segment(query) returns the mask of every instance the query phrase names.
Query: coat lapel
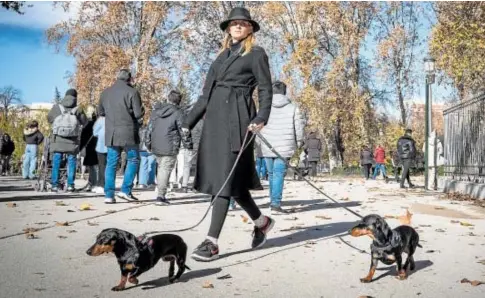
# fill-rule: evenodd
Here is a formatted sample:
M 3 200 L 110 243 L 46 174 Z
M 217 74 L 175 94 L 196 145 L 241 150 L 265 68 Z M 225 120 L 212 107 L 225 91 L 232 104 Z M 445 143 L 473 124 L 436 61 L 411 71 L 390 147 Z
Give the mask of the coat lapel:
M 228 69 L 241 55 L 240 53 L 232 55 L 224 61 L 220 67 L 218 72 L 217 79 L 218 81 L 222 79 L 226 73 Z M 230 51 L 231 50 L 227 49 L 221 54 L 222 56 L 223 57 L 229 55 Z

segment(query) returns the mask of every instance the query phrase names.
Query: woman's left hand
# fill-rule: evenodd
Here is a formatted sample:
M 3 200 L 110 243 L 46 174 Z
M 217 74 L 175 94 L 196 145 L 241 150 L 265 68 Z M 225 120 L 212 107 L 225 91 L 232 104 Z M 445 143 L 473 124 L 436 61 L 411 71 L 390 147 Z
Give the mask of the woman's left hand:
M 248 129 L 253 132 L 257 132 L 262 131 L 260 130 L 264 127 L 264 123 L 256 124 L 254 123 L 249 125 Z

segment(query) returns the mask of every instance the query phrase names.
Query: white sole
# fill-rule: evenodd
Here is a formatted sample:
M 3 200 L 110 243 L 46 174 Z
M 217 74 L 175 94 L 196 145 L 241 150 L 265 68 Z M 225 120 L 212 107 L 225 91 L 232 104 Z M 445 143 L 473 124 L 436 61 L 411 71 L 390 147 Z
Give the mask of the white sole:
M 205 262 L 209 262 L 215 260 L 216 260 L 220 257 L 219 256 L 218 254 L 213 256 L 209 258 L 202 257 L 196 254 L 192 254 L 191 257 L 193 259 L 197 261 Z

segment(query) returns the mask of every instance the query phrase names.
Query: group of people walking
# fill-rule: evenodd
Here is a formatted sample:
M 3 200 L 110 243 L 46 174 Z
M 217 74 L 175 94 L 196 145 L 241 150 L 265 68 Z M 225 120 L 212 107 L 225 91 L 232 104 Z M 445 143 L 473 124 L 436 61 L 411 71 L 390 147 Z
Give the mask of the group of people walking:
M 406 129 L 405 134 L 401 137 L 399 139 L 396 146 L 397 151 L 390 151 L 392 166 L 396 181 L 400 182 L 400 187 L 405 189 L 404 182 L 407 180 L 409 187 L 414 187 L 410 179 L 410 169 L 416 157 L 416 153 L 417 153 L 414 139 L 412 137 L 412 129 Z M 360 161 L 364 175 L 367 180 L 370 178 L 372 168 L 374 165 L 374 171 L 372 177 L 374 180 L 380 171 L 387 183 L 389 178 L 388 178 L 386 170 L 386 154 L 382 144 L 378 144 L 373 154 L 368 146 L 363 146 L 360 156 Z M 399 179 L 399 173 L 402 168 L 402 177 Z

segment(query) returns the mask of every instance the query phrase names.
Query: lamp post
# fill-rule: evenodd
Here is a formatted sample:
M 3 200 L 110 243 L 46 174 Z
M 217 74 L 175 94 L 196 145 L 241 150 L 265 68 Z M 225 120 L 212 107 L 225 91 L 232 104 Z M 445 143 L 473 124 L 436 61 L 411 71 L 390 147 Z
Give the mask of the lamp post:
M 429 185 L 428 186 L 429 180 L 429 138 L 432 124 L 431 119 L 432 119 L 431 108 L 431 103 L 432 93 L 431 86 L 435 80 L 435 59 L 429 56 L 424 59 L 424 65 L 426 76 L 425 107 L 425 140 L 425 188 L 428 189 Z

